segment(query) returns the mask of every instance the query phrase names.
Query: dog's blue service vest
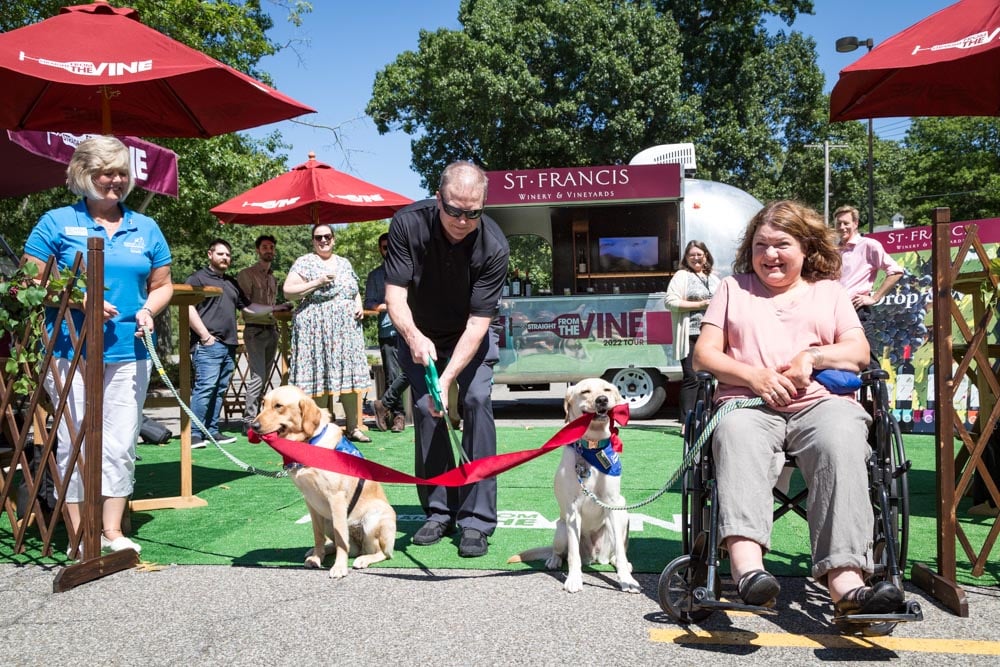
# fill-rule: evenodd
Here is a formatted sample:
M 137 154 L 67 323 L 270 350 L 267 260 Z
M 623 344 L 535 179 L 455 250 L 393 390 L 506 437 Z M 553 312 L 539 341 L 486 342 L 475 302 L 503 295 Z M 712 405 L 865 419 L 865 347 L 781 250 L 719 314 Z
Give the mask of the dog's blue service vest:
M 610 476 L 621 476 L 622 468 L 619 455 L 614 449 L 609 438 L 598 442 L 596 448 L 590 448 L 587 440 L 579 440 L 573 445 L 577 453 L 594 468 Z

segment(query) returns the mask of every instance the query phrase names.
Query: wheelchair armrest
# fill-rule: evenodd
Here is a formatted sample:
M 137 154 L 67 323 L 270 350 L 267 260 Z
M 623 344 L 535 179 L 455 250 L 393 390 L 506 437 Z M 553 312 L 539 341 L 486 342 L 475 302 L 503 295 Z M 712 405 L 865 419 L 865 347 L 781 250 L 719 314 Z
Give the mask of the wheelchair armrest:
M 877 381 L 884 381 L 889 379 L 889 373 L 882 369 L 879 368 L 875 369 L 867 369 L 861 372 L 862 384 L 869 385 Z
M 705 371 L 696 371 L 696 377 L 699 383 L 709 382 L 713 382 L 715 380 L 714 376 L 711 372 Z

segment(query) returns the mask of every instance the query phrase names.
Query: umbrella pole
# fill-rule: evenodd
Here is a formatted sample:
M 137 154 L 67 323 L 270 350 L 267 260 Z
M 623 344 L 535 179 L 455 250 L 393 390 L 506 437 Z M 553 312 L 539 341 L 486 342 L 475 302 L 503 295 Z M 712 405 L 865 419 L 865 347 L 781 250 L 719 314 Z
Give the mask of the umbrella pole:
M 111 120 L 110 98 L 113 94 L 111 90 L 106 86 L 101 86 L 100 91 L 101 97 L 102 119 L 102 133 L 105 135 L 112 135 Z

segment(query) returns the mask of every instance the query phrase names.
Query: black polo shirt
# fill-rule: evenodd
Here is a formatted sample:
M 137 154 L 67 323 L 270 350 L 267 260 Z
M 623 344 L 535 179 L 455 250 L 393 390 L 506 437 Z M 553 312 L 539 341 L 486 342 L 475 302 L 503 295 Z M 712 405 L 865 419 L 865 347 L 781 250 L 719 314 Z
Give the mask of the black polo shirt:
M 209 332 L 219 341 L 227 345 L 238 345 L 236 313 L 250 305 L 251 301 L 242 290 L 235 278 L 227 274 L 219 275 L 204 266 L 186 279 L 186 284 L 196 287 L 220 287 L 223 292 L 221 296 L 207 298 L 196 304 L 195 308 Z M 192 348 L 198 341 L 198 334 L 192 330 Z
M 439 350 L 452 350 L 464 331 L 470 316 L 495 318 L 508 270 L 509 248 L 506 238 L 495 221 L 485 215 L 480 218 L 477 229 L 457 244 L 452 244 L 444 235 L 435 199 L 427 199 L 410 205 L 398 211 L 392 219 L 389 231 L 389 248 L 385 262 L 387 283 L 408 289 L 408 304 L 417 328 L 432 341 Z

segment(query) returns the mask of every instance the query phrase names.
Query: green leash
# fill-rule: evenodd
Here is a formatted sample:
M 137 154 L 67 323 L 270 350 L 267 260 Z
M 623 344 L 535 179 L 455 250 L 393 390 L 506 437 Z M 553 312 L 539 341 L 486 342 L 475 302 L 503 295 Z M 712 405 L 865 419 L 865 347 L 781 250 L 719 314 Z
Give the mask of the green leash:
M 153 345 L 151 335 L 143 335 L 142 340 L 161 379 L 170 391 L 182 410 L 188 415 L 194 425 L 205 434 L 210 442 L 232 462 L 241 469 L 252 474 L 272 478 L 282 478 L 288 476 L 288 471 L 284 470 L 278 471 L 269 471 L 259 469 L 242 461 L 228 452 L 215 440 L 201 421 L 182 400 L 178 392 L 167 375 L 160 359 Z
M 646 499 L 637 503 L 616 507 L 605 504 L 590 491 L 584 487 L 582 478 L 580 480 L 582 492 L 602 508 L 614 511 L 622 510 L 627 511 L 637 509 L 653 502 L 666 493 L 695 461 L 722 417 L 736 409 L 756 407 L 765 404 L 762 398 L 757 397 L 749 399 L 735 399 L 727 401 L 718 407 L 714 413 L 691 449 L 685 456 L 680 466 L 662 488 Z
M 456 432 L 451 426 L 450 419 L 447 413 L 447 407 L 441 391 L 438 373 L 434 361 L 430 359 L 430 363 L 425 368 L 425 380 L 430 394 L 438 411 L 443 412 L 443 417 L 448 435 L 456 455 L 456 460 L 460 460 L 463 463 L 470 463 L 470 461 L 461 445 Z

